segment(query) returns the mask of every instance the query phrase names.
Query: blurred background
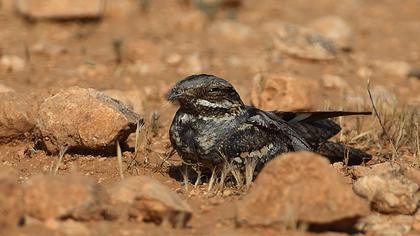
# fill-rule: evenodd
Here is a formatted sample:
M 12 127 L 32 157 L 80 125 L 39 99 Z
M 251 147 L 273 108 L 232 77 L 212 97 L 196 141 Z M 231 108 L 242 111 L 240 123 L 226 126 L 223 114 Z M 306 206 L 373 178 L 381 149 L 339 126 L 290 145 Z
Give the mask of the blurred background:
M 103 91 L 132 105 L 139 114 L 149 110 L 160 110 L 167 90 L 174 82 L 194 73 L 208 73 L 220 76 L 232 82 L 239 90 L 245 101 L 266 109 L 287 109 L 296 110 L 341 108 L 345 107 L 356 108 L 367 102 L 366 84 L 370 78 L 374 95 L 390 105 L 403 104 L 419 105 L 420 77 L 420 2 L 416 0 L 395 1 L 391 0 L 320 0 L 316 2 L 309 0 L 92 0 L 2 0 L 0 6 L 0 84 L 3 88 L 19 92 L 42 91 L 71 86 L 91 87 Z

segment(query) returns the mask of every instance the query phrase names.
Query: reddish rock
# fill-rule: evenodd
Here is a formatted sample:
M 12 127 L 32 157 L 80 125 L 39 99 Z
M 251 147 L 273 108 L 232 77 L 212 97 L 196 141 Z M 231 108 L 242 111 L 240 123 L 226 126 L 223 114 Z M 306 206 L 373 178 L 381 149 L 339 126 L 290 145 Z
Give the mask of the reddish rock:
M 370 203 L 372 208 L 382 213 L 412 214 L 416 212 L 420 198 L 419 187 L 417 184 L 411 181 L 401 174 L 392 172 L 376 175 L 368 175 L 358 179 L 353 186 L 354 191 L 361 196 L 367 199 Z
M 386 215 L 374 214 L 363 218 L 359 221 L 357 225 L 357 229 L 362 231 L 367 232 L 367 235 L 405 235 L 411 230 L 414 223 L 415 223 L 415 219 L 413 216 L 401 215 Z
M 9 229 L 17 227 L 19 222 L 23 216 L 24 212 L 23 203 L 23 191 L 21 187 L 17 182 L 17 174 L 15 170 L 9 167 L 4 166 L 0 166 L 0 236 L 3 229 Z
M 74 175 L 56 176 L 38 175 L 28 180 L 24 185 L 24 203 L 26 214 L 31 217 L 42 220 L 64 218 L 66 217 L 81 220 L 103 219 L 109 202 L 109 197 L 106 192 L 99 187 L 95 182 L 88 178 L 83 176 Z
M 74 87 L 64 90 L 44 100 L 40 107 L 37 120 L 37 127 L 43 139 L 43 143 L 49 152 L 57 152 L 64 146 L 68 146 L 69 148 L 98 150 L 114 146 L 117 140 L 122 141 L 126 140 L 129 134 L 135 131 L 137 122 L 141 117 L 137 114 L 133 112 L 126 106 L 120 102 L 105 95 L 93 89 L 89 89 Z
M 331 15 L 329 16 L 324 16 L 320 18 L 316 19 L 309 24 L 307 27 L 333 41 L 336 46 L 340 48 L 347 49 L 351 48 L 352 44 L 352 39 L 353 35 L 351 26 L 343 19 L 338 16 Z
M 130 205 L 130 214 L 145 221 L 151 221 L 159 224 L 164 221 L 167 221 L 175 227 L 183 227 L 187 224 L 192 215 L 191 207 L 186 203 L 175 193 L 167 187 L 163 185 L 158 181 L 150 177 L 142 176 L 137 176 L 128 178 L 116 183 L 108 189 L 111 199 L 114 203 L 118 203 L 118 202 Z
M 303 78 L 286 75 L 268 75 L 261 77 L 257 77 L 254 79 L 251 94 L 251 103 L 255 106 L 265 110 L 304 110 L 311 109 L 314 105 L 314 100 L 319 94 L 318 90 L 319 86 L 318 82 L 316 81 Z
M 218 21 L 212 23 L 209 29 L 210 34 L 214 36 L 207 39 L 214 42 L 233 43 L 243 43 L 248 42 L 251 40 L 255 40 L 257 35 L 252 28 L 244 24 L 234 21 Z
M 339 175 L 326 158 L 316 154 L 307 152 L 298 152 L 296 153 L 289 153 L 278 157 L 267 164 L 257 178 L 249 193 L 241 201 L 237 203 L 237 215 L 236 219 L 239 225 L 252 226 L 285 226 L 299 222 L 315 227 L 334 229 L 347 229 L 352 228 L 359 218 L 369 213 L 368 204 L 356 195 L 348 184 L 346 184 L 343 176 Z
M 313 60 L 331 60 L 336 58 L 336 49 L 332 41 L 324 36 L 308 28 L 303 27 L 288 23 L 278 22 L 271 22 L 262 27 L 272 37 L 274 49 L 279 50 L 280 52 L 297 58 Z
M 24 60 L 20 57 L 12 55 L 2 55 L 4 56 L 0 56 L 0 71 L 13 72 L 20 72 L 24 70 L 26 64 Z
M 36 112 L 38 105 L 31 96 L 22 95 L 11 92 L 6 93 L 0 93 L 0 139 L 8 139 L 20 136 L 24 134 L 33 130 L 35 126 L 35 120 Z
M 104 9 L 106 0 L 91 0 L 87 1 L 83 0 L 17 0 L 17 8 L 19 12 L 23 15 L 27 17 L 38 19 L 68 19 L 91 18 L 97 18 L 101 17 Z

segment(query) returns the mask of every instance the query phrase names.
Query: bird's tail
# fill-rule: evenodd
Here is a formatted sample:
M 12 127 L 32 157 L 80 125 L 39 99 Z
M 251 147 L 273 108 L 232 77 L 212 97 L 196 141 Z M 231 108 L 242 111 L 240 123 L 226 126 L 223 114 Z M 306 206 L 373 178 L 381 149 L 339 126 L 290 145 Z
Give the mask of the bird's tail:
M 371 155 L 361 150 L 355 148 L 349 147 L 341 143 L 337 142 L 331 142 L 327 141 L 320 144 L 317 150 L 318 153 L 328 158 L 331 162 L 344 161 L 348 160 L 347 164 L 350 165 L 357 165 L 362 163 L 371 159 L 372 157 Z

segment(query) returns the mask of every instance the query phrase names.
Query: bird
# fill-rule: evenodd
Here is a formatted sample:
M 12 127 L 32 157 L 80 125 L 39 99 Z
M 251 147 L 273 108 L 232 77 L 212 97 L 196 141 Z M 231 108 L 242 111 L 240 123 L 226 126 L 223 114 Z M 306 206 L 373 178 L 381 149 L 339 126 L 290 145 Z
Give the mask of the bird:
M 201 74 L 188 76 L 175 84 L 167 94 L 167 100 L 179 106 L 169 129 L 169 138 L 172 146 L 185 163 L 210 168 L 221 166 L 227 162 L 240 168 L 251 162 L 255 164 L 256 169 L 260 169 L 268 162 L 280 154 L 288 152 L 307 151 L 318 153 L 328 158 L 333 162 L 341 160 L 347 155 L 349 164 L 359 164 L 371 158 L 370 154 L 355 148 L 349 147 L 339 142 L 334 142 L 327 140 L 340 132 L 341 127 L 329 118 L 353 115 L 370 115 L 372 112 L 326 111 L 305 112 L 281 111 L 265 111 L 250 105 L 245 105 L 240 96 L 231 83 L 215 75 Z

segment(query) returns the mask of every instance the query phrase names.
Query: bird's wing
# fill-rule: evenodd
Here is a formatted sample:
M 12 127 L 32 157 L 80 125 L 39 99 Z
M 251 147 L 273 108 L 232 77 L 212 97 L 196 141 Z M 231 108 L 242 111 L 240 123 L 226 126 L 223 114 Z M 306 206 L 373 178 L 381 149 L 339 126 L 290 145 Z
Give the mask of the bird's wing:
M 220 151 L 230 159 L 237 160 L 257 159 L 260 163 L 264 163 L 280 153 L 294 151 L 305 150 L 310 151 L 310 146 L 284 121 L 273 115 L 257 109 L 255 108 L 249 108 L 246 114 L 238 119 L 238 126 L 227 133 L 226 137 L 222 139 L 221 147 Z
M 285 137 L 289 141 L 291 146 L 293 146 L 294 151 L 305 150 L 311 150 L 310 144 L 287 123 L 287 122 L 276 115 L 270 112 L 265 112 L 256 108 L 248 108 L 249 112 L 249 116 L 245 123 L 251 124 L 256 126 L 268 133 L 270 135 Z
M 310 122 L 324 120 L 330 118 L 342 116 L 361 115 L 370 115 L 373 113 L 371 112 L 360 112 L 338 111 L 328 111 L 306 112 L 295 112 L 275 111 L 271 111 L 271 113 L 273 113 L 282 119 L 290 123 L 304 122 L 308 123 Z
M 358 112 L 336 111 L 303 112 L 294 112 L 272 111 L 270 113 L 275 115 L 284 120 L 300 135 L 313 147 L 319 145 L 319 143 L 324 142 L 338 133 L 341 129 L 341 127 L 333 121 L 328 118 L 331 118 L 340 116 L 363 115 L 371 115 L 371 112 Z

